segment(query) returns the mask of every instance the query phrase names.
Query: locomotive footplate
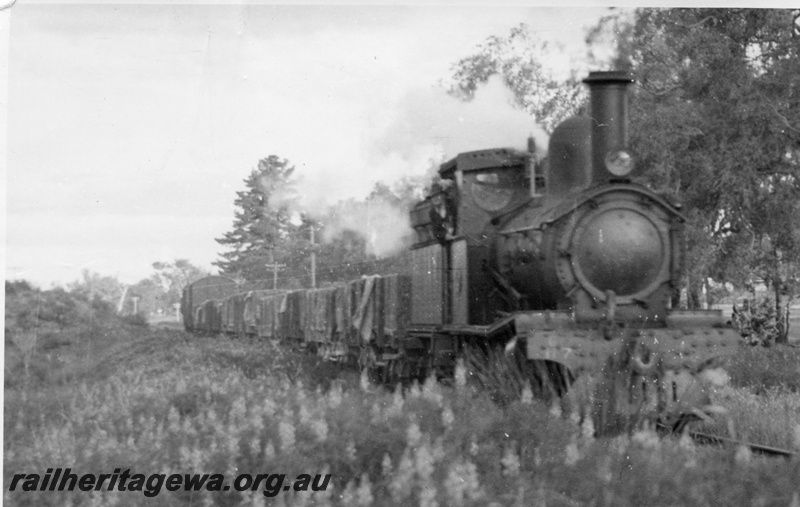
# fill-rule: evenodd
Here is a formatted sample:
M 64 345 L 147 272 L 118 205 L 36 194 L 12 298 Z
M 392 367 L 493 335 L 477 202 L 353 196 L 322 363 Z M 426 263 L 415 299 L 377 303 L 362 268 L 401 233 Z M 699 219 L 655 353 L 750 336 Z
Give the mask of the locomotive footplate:
M 660 362 L 664 369 L 686 369 L 697 371 L 712 359 L 733 354 L 737 349 L 740 339 L 739 334 L 731 328 L 706 326 L 700 327 L 679 325 L 684 319 L 678 318 L 677 327 L 653 328 L 614 328 L 609 331 L 600 325 L 595 329 L 579 329 L 568 324 L 568 319 L 548 317 L 546 326 L 543 314 L 517 315 L 516 324 L 518 338 L 525 339 L 527 358 L 554 361 L 566 366 L 574 373 L 601 369 L 605 364 L 607 358 L 620 352 L 624 344 L 634 339 L 652 359 Z M 693 312 L 690 319 L 697 319 L 698 312 Z
M 566 366 L 577 379 L 566 395 L 579 414 L 590 414 L 597 435 L 614 435 L 632 431 L 645 421 L 658 422 L 678 430 L 693 420 L 709 418 L 714 408 L 706 387 L 696 374 L 713 365 L 713 360 L 736 352 L 740 339 L 738 333 L 721 323 L 721 313 L 677 312 L 666 320 L 667 326 L 658 328 L 624 327 L 613 321 L 600 321 L 594 328 L 577 326 L 564 311 L 545 316 L 541 313 L 518 314 L 515 322 L 518 339 L 524 340 L 528 360 L 549 360 Z

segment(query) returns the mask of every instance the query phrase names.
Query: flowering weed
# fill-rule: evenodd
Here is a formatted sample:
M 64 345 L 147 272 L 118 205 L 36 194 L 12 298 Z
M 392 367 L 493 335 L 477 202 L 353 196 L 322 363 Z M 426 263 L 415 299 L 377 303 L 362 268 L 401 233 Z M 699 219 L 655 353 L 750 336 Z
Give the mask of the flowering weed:
M 105 367 L 82 371 L 75 367 L 71 380 L 35 387 L 5 389 L 5 485 L 15 473 L 41 473 L 49 467 L 69 467 L 81 473 L 108 473 L 116 468 L 131 469 L 132 473 L 209 473 L 240 474 L 332 474 L 326 491 L 282 491 L 270 498 L 259 491 L 164 491 L 151 498 L 136 492 L 3 492 L 6 505 L 424 505 L 428 506 L 529 505 L 695 505 L 745 503 L 788 505 L 796 498 L 800 459 L 779 463 L 726 450 L 706 448 L 644 432 L 629 439 L 595 440 L 587 429 L 550 413 L 549 407 L 522 384 L 522 397 L 492 401 L 496 392 L 474 389 L 464 368 L 452 388 L 430 381 L 404 392 L 359 388 L 358 376 L 330 369 L 331 378 L 322 381 L 310 358 L 291 358 L 268 342 L 188 337 L 177 332 L 156 334 L 112 347 L 104 353 Z M 794 413 L 798 400 L 785 390 L 771 398 L 777 415 Z M 743 396 L 742 411 L 766 409 Z M 793 425 L 787 434 L 793 443 L 797 437 Z

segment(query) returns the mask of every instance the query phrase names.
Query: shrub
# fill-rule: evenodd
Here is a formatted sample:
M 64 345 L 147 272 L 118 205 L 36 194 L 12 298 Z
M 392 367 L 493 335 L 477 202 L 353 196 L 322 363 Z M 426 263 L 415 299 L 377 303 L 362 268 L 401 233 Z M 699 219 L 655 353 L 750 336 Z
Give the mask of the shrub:
M 745 300 L 741 306 L 733 305 L 732 322 L 739 331 L 745 342 L 751 345 L 758 345 L 769 347 L 781 341 L 787 333 L 788 320 L 787 315 L 780 315 L 776 310 L 775 302 L 769 298 L 764 298 L 757 300 Z
M 142 327 L 147 327 L 149 324 L 147 318 L 142 312 L 134 314 L 127 315 L 120 317 L 121 321 L 128 325 Z

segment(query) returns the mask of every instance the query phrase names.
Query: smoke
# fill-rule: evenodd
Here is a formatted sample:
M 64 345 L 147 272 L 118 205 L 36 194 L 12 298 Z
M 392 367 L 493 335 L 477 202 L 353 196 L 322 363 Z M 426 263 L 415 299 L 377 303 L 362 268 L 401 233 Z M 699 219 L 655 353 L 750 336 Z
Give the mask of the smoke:
M 297 182 L 294 180 L 275 182 L 272 178 L 266 177 L 261 177 L 259 183 L 265 193 L 269 196 L 267 204 L 271 211 L 276 212 L 282 209 L 290 210 L 290 212 L 299 210 L 301 205 L 300 202 L 300 197 L 297 190 Z
M 302 193 L 302 199 L 295 199 L 296 193 L 275 195 L 278 203 L 291 206 L 293 211 L 302 212 L 325 223 L 322 240 L 328 242 L 347 230 L 355 231 L 365 238 L 369 253 L 382 257 L 398 253 L 407 243 L 412 231 L 407 210 L 393 200 L 373 198 L 366 201 L 342 201 L 343 191 L 357 183 L 362 185 L 367 181 L 395 181 L 407 176 L 434 175 L 440 163 L 462 152 L 501 147 L 526 150 L 528 137 L 533 136 L 541 156 L 546 149 L 548 140 L 545 132 L 530 115 L 514 106 L 514 96 L 499 77 L 492 77 L 486 84 L 477 90 L 472 101 L 465 102 L 449 95 L 441 88 L 418 89 L 408 93 L 392 107 L 386 107 L 370 119 L 374 127 L 363 141 L 367 147 L 366 160 L 340 160 L 341 166 L 316 173 L 313 178 L 298 178 L 295 185 Z
M 382 258 L 400 253 L 407 244 L 409 236 L 413 234 L 409 221 L 408 211 L 382 199 L 371 198 L 365 201 L 348 201 L 337 206 L 334 212 L 328 217 L 323 234 L 323 241 L 328 242 L 340 235 L 344 230 L 351 230 L 362 236 L 366 241 L 367 253 Z
M 352 199 L 331 204 L 324 201 L 313 203 L 305 203 L 297 188 L 303 188 L 302 179 L 292 179 L 287 184 L 277 183 L 269 178 L 260 178 L 259 183 L 269 196 L 266 205 L 270 213 L 286 213 L 290 223 L 296 226 L 302 225 L 302 214 L 320 221 L 324 226 L 321 240 L 326 243 L 330 242 L 347 230 L 353 231 L 365 239 L 367 253 L 381 258 L 397 254 L 408 245 L 408 239 L 412 233 L 409 221 L 408 210 L 389 197 L 373 196 L 366 200 L 360 201 Z
M 380 148 L 376 156 L 389 157 L 396 154 L 407 160 L 417 160 L 432 157 L 442 159 L 453 157 L 461 152 L 500 147 L 509 147 L 523 150 L 527 148 L 527 137 L 534 136 L 538 150 L 546 150 L 548 137 L 544 130 L 535 123 L 535 119 L 527 113 L 515 107 L 513 92 L 507 88 L 499 76 L 492 76 L 486 84 L 477 90 L 472 101 L 465 102 L 449 95 L 441 88 L 418 89 L 405 96 L 399 104 L 399 113 L 376 143 Z

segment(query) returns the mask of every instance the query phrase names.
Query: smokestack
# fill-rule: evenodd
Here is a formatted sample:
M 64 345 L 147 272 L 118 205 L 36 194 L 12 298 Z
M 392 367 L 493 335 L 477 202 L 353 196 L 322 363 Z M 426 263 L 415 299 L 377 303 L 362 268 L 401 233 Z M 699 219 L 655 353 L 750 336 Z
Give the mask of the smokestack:
M 630 73 L 623 71 L 609 71 L 605 72 L 592 72 L 583 82 L 590 87 L 590 95 L 592 127 L 592 184 L 606 183 L 613 179 L 627 179 L 634 167 L 634 162 L 628 147 L 628 119 L 627 115 L 628 101 L 627 87 L 634 81 Z

